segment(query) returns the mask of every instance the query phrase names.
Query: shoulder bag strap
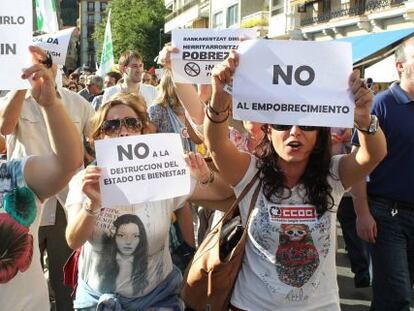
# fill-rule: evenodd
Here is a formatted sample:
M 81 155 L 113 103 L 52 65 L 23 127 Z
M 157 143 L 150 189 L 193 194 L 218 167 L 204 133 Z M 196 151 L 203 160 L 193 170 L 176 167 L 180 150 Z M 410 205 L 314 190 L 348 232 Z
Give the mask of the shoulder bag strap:
M 257 199 L 261 188 L 262 182 L 263 181 L 260 181 L 256 188 L 251 200 L 250 205 L 246 222 L 246 225 L 244 230 L 246 231 L 248 230 L 246 230 L 250 223 L 250 221 L 251 213 L 253 209 L 256 204 Z
M 240 202 L 250 190 L 259 177 L 260 173 L 260 171 L 257 171 L 257 172 L 252 179 L 246 186 L 240 194 L 235 200 L 229 209 L 225 214 L 223 217 L 223 218 L 227 216 L 227 214 L 232 213 L 238 206 Z M 261 184 L 260 182 L 259 186 Z

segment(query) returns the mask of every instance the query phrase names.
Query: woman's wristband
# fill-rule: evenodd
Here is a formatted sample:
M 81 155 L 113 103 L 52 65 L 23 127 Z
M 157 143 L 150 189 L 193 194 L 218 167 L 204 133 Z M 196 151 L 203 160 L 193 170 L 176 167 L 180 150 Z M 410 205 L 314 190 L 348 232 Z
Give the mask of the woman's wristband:
M 199 181 L 200 186 L 206 187 L 207 186 L 211 183 L 215 182 L 214 181 L 215 176 L 213 171 L 211 170 L 210 170 L 208 179 L 205 181 Z
M 213 123 L 218 124 L 223 123 L 228 120 L 228 119 L 230 115 L 230 109 L 228 108 L 227 110 L 220 112 L 213 112 L 216 118 L 219 114 L 226 112 L 227 112 L 226 116 L 221 120 L 217 120 L 213 119 L 211 115 L 210 114 L 212 109 L 210 105 L 207 105 L 206 108 L 205 114 L 208 119 Z
M 91 200 L 89 199 L 87 199 L 83 205 L 83 208 L 86 213 L 91 216 L 95 217 L 99 215 L 101 210 L 100 205 L 99 203 L 98 205 L 99 207 L 95 209 L 92 206 L 93 204 Z
M 217 116 L 221 114 L 222 113 L 228 113 L 230 109 L 230 106 L 229 106 L 223 110 L 222 111 L 218 111 L 212 107 L 210 103 L 208 105 L 207 103 L 207 108 L 210 113 L 212 113 Z

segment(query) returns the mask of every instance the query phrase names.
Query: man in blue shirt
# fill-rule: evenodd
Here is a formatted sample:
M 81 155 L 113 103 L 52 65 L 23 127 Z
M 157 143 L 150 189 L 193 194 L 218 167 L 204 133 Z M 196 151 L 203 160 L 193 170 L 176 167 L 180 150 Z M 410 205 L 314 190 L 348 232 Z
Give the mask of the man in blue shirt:
M 372 243 L 373 285 L 373 299 L 370 310 L 398 311 L 409 311 L 414 275 L 414 100 L 414 38 L 409 38 L 395 51 L 396 61 L 396 68 L 400 76 L 400 82 L 393 83 L 389 89 L 375 96 L 372 112 L 378 117 L 380 125 L 386 137 L 388 149 L 388 154 L 372 173 L 367 181 L 353 187 L 354 203 L 357 216 L 357 227 L 358 235 L 364 240 Z M 358 139 L 353 139 L 356 144 Z

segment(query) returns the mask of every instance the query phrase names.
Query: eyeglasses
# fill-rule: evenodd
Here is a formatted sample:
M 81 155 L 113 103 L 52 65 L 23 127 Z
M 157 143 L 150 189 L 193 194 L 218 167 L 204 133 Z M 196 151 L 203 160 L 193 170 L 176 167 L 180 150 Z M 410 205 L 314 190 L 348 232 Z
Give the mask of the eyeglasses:
M 285 131 L 289 130 L 294 126 L 292 125 L 284 125 L 274 124 L 270 124 L 270 125 L 274 130 L 279 131 Z M 297 126 L 303 131 L 313 131 L 317 130 L 317 127 L 313 126 L 299 126 L 301 125 Z
M 111 135 L 118 134 L 120 131 L 123 124 L 127 130 L 137 132 L 141 130 L 143 125 L 142 121 L 140 119 L 131 117 L 127 117 L 123 119 L 117 119 L 105 120 L 103 123 L 101 127 L 101 131 L 107 135 Z

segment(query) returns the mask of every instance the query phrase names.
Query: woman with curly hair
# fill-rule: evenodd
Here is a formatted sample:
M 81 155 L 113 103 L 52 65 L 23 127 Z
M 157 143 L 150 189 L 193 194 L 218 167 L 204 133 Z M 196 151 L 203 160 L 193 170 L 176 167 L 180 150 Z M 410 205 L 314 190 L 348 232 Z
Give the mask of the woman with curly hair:
M 358 133 L 361 145 L 358 151 L 352 154 L 331 157 L 330 128 L 299 125 L 266 124 L 261 127 L 265 136 L 255 150 L 254 155 L 238 151 L 228 138 L 227 121 L 232 98 L 223 90 L 224 85 L 232 82 L 233 76 L 239 62 L 239 58 L 237 52 L 232 52 L 227 60 L 213 70 L 212 81 L 213 92 L 212 99 L 207 108 L 204 126 L 206 142 L 222 178 L 234 187 L 236 197 L 258 171 L 263 186 L 251 215 L 243 263 L 234 287 L 231 302 L 231 310 L 276 310 L 293 311 L 325 310 L 329 311 L 340 310 L 335 265 L 336 211 L 345 189 L 367 176 L 386 154 L 386 144 L 381 128 L 368 134 L 366 128 L 375 123 L 375 118 L 370 116 L 370 110 L 372 95 L 359 78 L 359 71 L 354 71 L 349 80 L 355 100 L 355 121 L 359 128 Z M 245 223 L 248 208 L 253 194 L 251 190 L 244 198 L 239 205 L 243 223 Z
M 200 155 L 190 154 L 188 160 L 192 174 L 203 184 L 208 185 L 203 187 L 192 181 L 192 194 L 164 200 L 117 206 L 110 208 L 101 205 L 101 191 L 99 185 L 102 170 L 96 166 L 89 166 L 72 179 L 66 205 L 68 212 L 68 223 L 66 231 L 66 238 L 70 247 L 76 249 L 82 246 L 78 266 L 78 283 L 74 304 L 75 310 L 94 310 L 111 306 L 112 310 L 143 310 L 164 308 L 175 311 L 183 310 L 183 304 L 178 295 L 181 287 L 182 273 L 173 265 L 169 249 L 169 229 L 172 213 L 183 206 L 185 201 L 191 198 L 198 199 L 222 199 L 231 196 L 231 190 L 218 176 L 212 180 L 210 171 Z M 97 111 L 92 123 L 92 132 L 91 137 L 92 145 L 95 140 L 139 135 L 154 132 L 149 121 L 143 98 L 130 94 L 119 94 Z

